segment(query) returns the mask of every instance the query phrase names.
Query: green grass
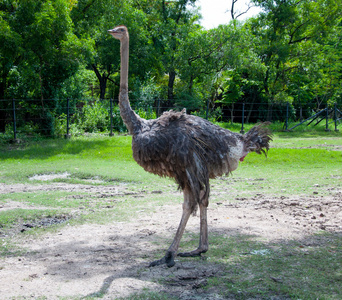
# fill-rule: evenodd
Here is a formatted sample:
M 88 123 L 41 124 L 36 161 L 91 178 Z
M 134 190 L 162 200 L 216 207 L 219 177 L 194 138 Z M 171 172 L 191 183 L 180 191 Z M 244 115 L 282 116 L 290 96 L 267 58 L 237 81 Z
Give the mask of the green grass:
M 72 193 L 68 192 L 58 191 L 34 191 L 36 192 L 12 193 L 10 195 L 6 194 L 0 194 L 0 203 L 5 202 L 9 200 L 38 206 L 43 206 L 59 208 L 75 208 L 83 204 L 86 200 L 79 194 Z
M 264 242 L 256 237 L 243 234 L 230 235 L 214 234 L 209 235 L 210 250 L 204 255 L 206 260 L 201 259 L 201 264 L 208 264 L 208 270 L 214 263 L 224 268 L 220 275 L 208 279 L 209 283 L 205 290 L 216 288 L 221 290 L 221 295 L 229 299 L 270 299 L 277 295 L 281 299 L 341 299 L 342 269 L 342 239 L 340 234 L 328 233 L 321 233 L 298 240 L 290 240 L 285 242 Z M 197 246 L 198 234 L 186 234 L 181 245 L 184 249 L 192 249 Z M 187 259 L 179 259 L 185 261 Z
M 279 135 L 287 136 L 291 138 L 298 137 L 317 137 L 321 135 L 328 137 L 341 136 L 342 126 L 342 122 L 338 122 L 337 131 L 335 131 L 335 127 L 334 123 L 329 122 L 328 130 L 330 131 L 326 131 L 326 124 L 322 122 L 316 126 L 314 124 L 310 124 L 309 126 L 305 123 L 295 128 L 291 131 L 284 131 L 284 122 L 272 122 L 269 126 L 273 132 L 275 132 Z M 216 123 L 223 127 L 233 131 L 240 132 L 241 128 L 241 123 L 223 123 Z M 255 125 L 253 124 L 244 124 L 244 131 L 247 131 Z M 299 122 L 290 122 L 287 128 L 291 128 L 295 125 Z
M 36 218 L 41 218 L 42 216 L 47 217 L 51 216 L 56 215 L 56 211 L 54 210 L 45 210 L 27 209 L 23 209 L 17 208 L 19 209 L 14 209 L 6 211 L 1 211 L 0 214 L 0 220 L 1 228 L 6 229 L 6 227 L 19 222 L 25 222 L 34 221 L 38 219 Z
M 222 236 L 211 237 L 211 249 L 209 261 L 219 263 L 223 263 L 227 269 L 224 277 L 212 279 L 212 284 L 225 286 L 227 295 L 233 293 L 238 299 L 255 298 L 268 299 L 269 295 L 286 296 L 295 299 L 340 299 L 342 279 L 341 257 L 342 245 L 341 237 L 332 233 L 319 236 L 315 236 L 316 244 L 310 245 L 310 240 L 296 241 L 290 241 L 285 244 L 273 243 L 266 244 L 256 240 L 252 237 L 242 235 L 235 237 L 222 238 Z M 318 239 L 322 242 L 317 245 Z
M 171 297 L 165 293 L 161 292 L 152 292 L 147 290 L 140 294 L 134 294 L 128 297 L 123 298 L 119 298 L 116 300 L 170 300 L 174 299 L 175 300 L 179 298 L 175 297 Z
M 36 143 L 23 145 L 15 149 L 3 148 L 0 155 L 0 180 L 7 182 L 26 182 L 30 176 L 38 174 L 59 173 L 68 172 L 76 177 L 86 178 L 97 177 L 103 178 L 109 181 L 121 180 L 134 181 L 144 172 L 142 170 L 138 176 L 132 176 L 130 169 L 135 163 L 132 158 L 130 145 L 131 141 L 131 137 L 122 136 L 117 138 L 79 138 L 68 140 L 47 140 Z
M 90 185 L 89 179 L 97 179 L 95 185 L 103 186 L 124 185 L 130 191 L 140 196 L 124 194 L 116 196 L 104 197 L 84 192 L 68 192 L 56 190 L 28 192 L 16 191 L 0 194 L 0 206 L 12 202 L 29 206 L 29 209 L 17 208 L 0 212 L 0 233 L 10 234 L 17 225 L 26 222 L 33 222 L 48 216 L 69 215 L 69 225 L 88 223 L 106 223 L 114 220 L 128 222 L 143 211 L 151 215 L 165 204 L 170 204 L 170 193 L 176 190 L 176 186 L 171 180 L 155 176 L 146 172 L 133 161 L 130 136 L 100 137 L 100 136 L 40 141 L 18 145 L 0 145 L 0 182 L 6 184 L 23 184 L 38 185 L 51 184 L 51 181 L 42 182 L 29 179 L 34 175 L 43 174 L 70 173 L 68 178 L 52 180 L 55 182 Z M 241 299 L 269 299 L 275 296 L 294 299 L 342 299 L 342 240 L 340 234 L 329 233 L 307 237 L 306 241 L 264 242 L 253 236 L 240 235 L 236 236 L 210 235 L 210 250 L 207 254 L 207 260 L 200 263 L 219 264 L 225 269 L 222 274 L 209 279 L 207 289 L 217 289 L 223 297 Z M 228 191 L 224 194 L 212 195 L 211 203 L 227 200 L 232 201 L 239 197 L 251 197 L 256 194 L 282 196 L 306 196 L 315 193 L 324 196 L 330 188 L 342 189 L 342 133 L 333 131 L 315 130 L 298 131 L 292 132 L 276 132 L 267 158 L 261 155 L 249 154 L 245 160 L 231 176 L 212 180 L 213 190 L 217 187 Z M 11 237 L 0 238 L 0 256 L 18 255 L 22 250 Z M 166 295 L 147 290 L 140 294 L 133 295 L 130 299 L 171 299 Z M 185 236 L 182 247 L 191 249 L 197 245 L 198 236 Z M 182 194 L 172 195 L 174 203 L 182 203 Z M 40 233 L 38 227 L 21 234 Z M 154 190 L 163 190 L 162 194 L 153 194 Z M 61 224 L 52 228 L 59 228 L 65 225 Z
M 228 178 L 220 178 L 212 181 L 212 185 L 224 187 L 225 185 L 229 190 L 229 196 L 232 200 L 236 197 L 249 196 L 261 193 L 265 195 L 282 195 L 286 196 L 293 195 L 312 195 L 313 192 L 319 192 L 320 196 L 326 194 L 329 187 L 333 187 L 338 188 L 342 187 L 341 173 L 342 159 L 342 151 L 333 151 L 321 149 L 303 149 L 281 148 L 271 148 L 267 158 L 253 153 L 249 154 L 244 161 L 234 173 Z

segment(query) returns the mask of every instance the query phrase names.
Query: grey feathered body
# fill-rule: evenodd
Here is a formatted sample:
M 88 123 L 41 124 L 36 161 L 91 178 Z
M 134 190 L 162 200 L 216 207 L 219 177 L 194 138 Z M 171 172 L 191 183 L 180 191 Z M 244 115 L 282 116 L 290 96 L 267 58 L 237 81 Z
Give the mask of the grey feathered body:
M 140 119 L 140 128 L 133 132 L 132 146 L 134 159 L 147 171 L 162 176 L 173 177 L 182 190 L 187 186 L 189 186 L 198 203 L 192 203 L 193 210 L 202 199 L 207 199 L 209 194 L 209 179 L 226 174 L 236 169 L 239 160 L 243 151 L 247 152 L 256 144 L 252 140 L 250 135 L 243 135 L 226 130 L 199 117 L 186 114 L 184 109 L 182 112 L 167 111 L 160 118 L 153 120 L 148 120 Z M 268 132 L 261 126 L 255 133 L 259 136 Z M 268 147 L 268 144 L 263 147 Z

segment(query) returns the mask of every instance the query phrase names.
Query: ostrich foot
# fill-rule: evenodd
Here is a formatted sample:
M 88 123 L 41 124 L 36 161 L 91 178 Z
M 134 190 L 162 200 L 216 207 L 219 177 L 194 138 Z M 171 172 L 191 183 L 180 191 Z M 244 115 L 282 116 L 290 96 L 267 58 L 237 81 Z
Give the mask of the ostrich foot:
M 175 264 L 174 260 L 175 256 L 175 253 L 170 251 L 167 251 L 165 255 L 162 259 L 154 261 L 149 264 L 149 267 L 152 267 L 160 265 L 165 264 L 169 267 L 173 267 Z
M 203 249 L 199 248 L 193 251 L 189 252 L 178 253 L 178 256 L 183 257 L 192 257 L 201 256 L 201 254 L 207 252 L 207 249 Z

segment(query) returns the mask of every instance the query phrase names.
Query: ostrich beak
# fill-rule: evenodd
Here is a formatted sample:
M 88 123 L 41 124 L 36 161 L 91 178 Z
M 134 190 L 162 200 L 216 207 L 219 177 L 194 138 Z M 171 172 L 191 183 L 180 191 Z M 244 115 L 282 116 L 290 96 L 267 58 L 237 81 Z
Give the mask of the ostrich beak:
M 242 155 L 239 160 L 240 160 L 242 163 L 249 152 L 248 151 L 244 151 L 243 150 Z

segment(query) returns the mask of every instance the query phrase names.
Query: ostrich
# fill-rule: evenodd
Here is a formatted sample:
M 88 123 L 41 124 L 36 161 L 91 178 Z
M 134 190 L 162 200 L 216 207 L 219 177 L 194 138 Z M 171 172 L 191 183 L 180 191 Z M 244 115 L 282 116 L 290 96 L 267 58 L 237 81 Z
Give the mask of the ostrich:
M 131 108 L 128 96 L 128 71 L 129 49 L 129 34 L 126 26 L 118 26 L 108 31 L 112 36 L 120 41 L 121 47 L 121 59 L 120 82 L 119 104 L 121 116 L 132 137 L 132 144 L 133 156 L 137 163 L 147 171 L 158 175 L 174 178 L 179 187 L 183 192 L 184 199 L 182 217 L 174 239 L 163 258 L 150 263 L 150 267 L 165 264 L 169 267 L 175 266 L 175 256 L 190 257 L 199 256 L 208 250 L 208 237 L 207 214 L 208 201 L 210 188 L 209 179 L 234 171 L 249 152 L 253 151 L 259 154 L 264 153 L 269 149 L 269 142 L 271 138 L 271 131 L 262 124 L 254 127 L 244 135 L 231 132 L 213 124 L 199 117 L 186 114 L 185 109 L 179 112 L 172 111 L 164 112 L 159 118 L 152 120 L 146 120 L 137 115 Z M 190 215 L 196 212 L 198 206 L 200 215 L 200 236 L 198 249 L 190 252 L 177 253 L 181 239 Z

